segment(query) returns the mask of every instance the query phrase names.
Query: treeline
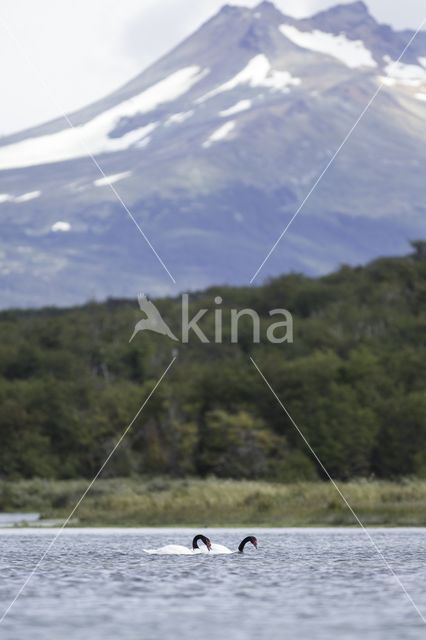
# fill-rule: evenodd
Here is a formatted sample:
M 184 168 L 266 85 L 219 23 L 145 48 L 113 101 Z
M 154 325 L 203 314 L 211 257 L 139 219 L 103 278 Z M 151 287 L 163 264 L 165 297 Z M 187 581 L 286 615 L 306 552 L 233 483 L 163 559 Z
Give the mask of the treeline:
M 215 297 L 221 296 L 224 344 L 202 344 L 194 335 L 187 345 L 150 332 L 140 332 L 129 345 L 135 323 L 143 317 L 136 300 L 113 300 L 65 310 L 7 311 L 0 313 L 0 478 L 72 478 L 93 476 L 158 380 L 174 354 L 178 359 L 135 423 L 107 467 L 104 476 L 129 476 L 138 474 L 265 479 L 278 481 L 311 480 L 323 477 L 322 471 L 249 359 L 251 354 L 331 474 L 336 478 L 426 476 L 426 243 L 416 242 L 409 257 L 379 259 L 362 268 L 342 267 L 332 274 L 315 280 L 295 273 L 277 278 L 259 287 L 215 287 L 191 296 L 191 315 L 203 307 L 210 310 L 199 324 L 213 340 Z M 253 344 L 251 318 L 241 320 L 238 345 L 230 343 L 230 309 L 254 308 L 260 316 L 263 329 L 270 324 L 269 309 L 286 308 L 294 315 L 294 343 L 269 344 L 262 329 L 260 344 Z M 173 332 L 180 335 L 181 313 L 180 298 L 154 301 Z

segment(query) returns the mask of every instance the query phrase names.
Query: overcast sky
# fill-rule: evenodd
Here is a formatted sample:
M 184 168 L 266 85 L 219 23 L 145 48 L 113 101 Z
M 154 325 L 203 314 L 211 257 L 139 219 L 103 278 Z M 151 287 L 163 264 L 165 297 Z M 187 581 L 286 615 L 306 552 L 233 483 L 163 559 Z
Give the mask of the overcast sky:
M 83 106 L 101 97 L 125 82 L 192 32 L 225 3 L 219 0 L 113 0 L 2 0 L 0 4 L 0 72 L 1 91 L 0 114 L 0 135 L 34 125 L 59 115 L 62 110 L 68 112 Z M 366 0 L 371 12 L 377 19 L 400 28 L 417 28 L 426 15 L 426 0 Z M 338 3 L 330 0 L 276 0 L 275 4 L 284 12 L 300 18 Z M 231 4 L 255 6 L 260 0 L 234 0 Z

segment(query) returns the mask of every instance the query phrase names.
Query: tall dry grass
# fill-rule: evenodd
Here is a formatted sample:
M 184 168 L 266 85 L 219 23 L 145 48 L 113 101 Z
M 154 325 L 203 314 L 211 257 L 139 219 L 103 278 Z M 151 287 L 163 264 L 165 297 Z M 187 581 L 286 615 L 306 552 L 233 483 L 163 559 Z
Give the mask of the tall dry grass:
M 76 512 L 80 524 L 85 526 L 100 525 L 146 526 L 159 525 L 236 526 L 240 525 L 275 526 L 355 525 L 354 518 L 332 485 L 324 482 L 287 484 L 211 479 L 186 479 L 176 480 L 165 478 L 99 479 Z M 399 525 L 416 526 L 426 525 L 426 480 L 408 479 L 397 483 L 374 481 L 355 481 L 338 484 L 348 501 L 365 524 L 393 526 Z M 38 511 L 45 518 L 62 518 L 67 516 L 87 486 L 87 480 L 54 481 L 46 480 L 20 480 L 15 482 L 0 481 L 0 511 Z

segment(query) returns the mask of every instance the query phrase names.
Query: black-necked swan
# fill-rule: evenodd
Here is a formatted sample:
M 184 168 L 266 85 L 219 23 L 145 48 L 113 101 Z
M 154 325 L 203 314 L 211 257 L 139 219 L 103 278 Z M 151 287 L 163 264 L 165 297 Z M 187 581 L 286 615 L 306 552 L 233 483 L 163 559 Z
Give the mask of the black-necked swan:
M 212 543 L 210 551 L 213 554 L 227 554 L 236 553 L 236 551 L 233 551 L 225 546 L 218 544 Z M 248 536 L 242 540 L 238 547 L 238 552 L 243 553 L 245 545 L 250 542 L 257 550 L 257 540 L 255 536 Z
M 211 550 L 212 546 L 210 539 L 200 533 L 193 538 L 192 544 L 192 548 L 190 549 L 180 545 L 167 545 L 157 549 L 143 549 L 144 552 L 148 554 L 165 555 L 193 555 L 199 553 L 206 553 L 205 549 L 201 549 L 197 546 L 199 541 L 203 542 L 206 547 L 208 552 Z

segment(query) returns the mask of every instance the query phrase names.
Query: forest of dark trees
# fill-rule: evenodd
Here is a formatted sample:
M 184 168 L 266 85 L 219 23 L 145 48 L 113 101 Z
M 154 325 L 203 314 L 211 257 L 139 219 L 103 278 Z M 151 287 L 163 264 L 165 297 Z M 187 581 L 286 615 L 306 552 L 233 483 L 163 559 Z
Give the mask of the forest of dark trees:
M 14 310 L 0 312 L 0 478 L 74 478 L 94 475 L 175 354 L 177 359 L 111 460 L 103 476 L 160 475 L 268 479 L 280 482 L 321 479 L 324 474 L 250 360 L 254 359 L 332 476 L 342 479 L 365 477 L 394 478 L 405 476 L 426 477 L 426 243 L 415 242 L 410 256 L 379 259 L 363 267 L 342 266 L 337 272 L 316 279 L 295 273 L 278 277 L 259 287 L 216 287 L 190 295 L 192 313 L 199 308 L 211 309 L 200 324 L 209 336 L 214 335 L 214 296 L 222 296 L 224 344 L 202 344 L 195 336 L 185 345 L 149 332 L 141 332 L 129 343 L 135 323 L 143 317 L 136 300 L 110 300 L 68 309 Z M 261 315 L 263 328 L 272 322 L 267 313 L 274 308 L 287 308 L 294 318 L 294 343 L 270 344 L 262 331 L 260 344 L 253 344 L 250 318 L 240 324 L 239 344 L 231 344 L 228 317 L 231 310 L 249 307 Z M 160 312 L 175 333 L 180 335 L 181 297 L 154 300 Z

